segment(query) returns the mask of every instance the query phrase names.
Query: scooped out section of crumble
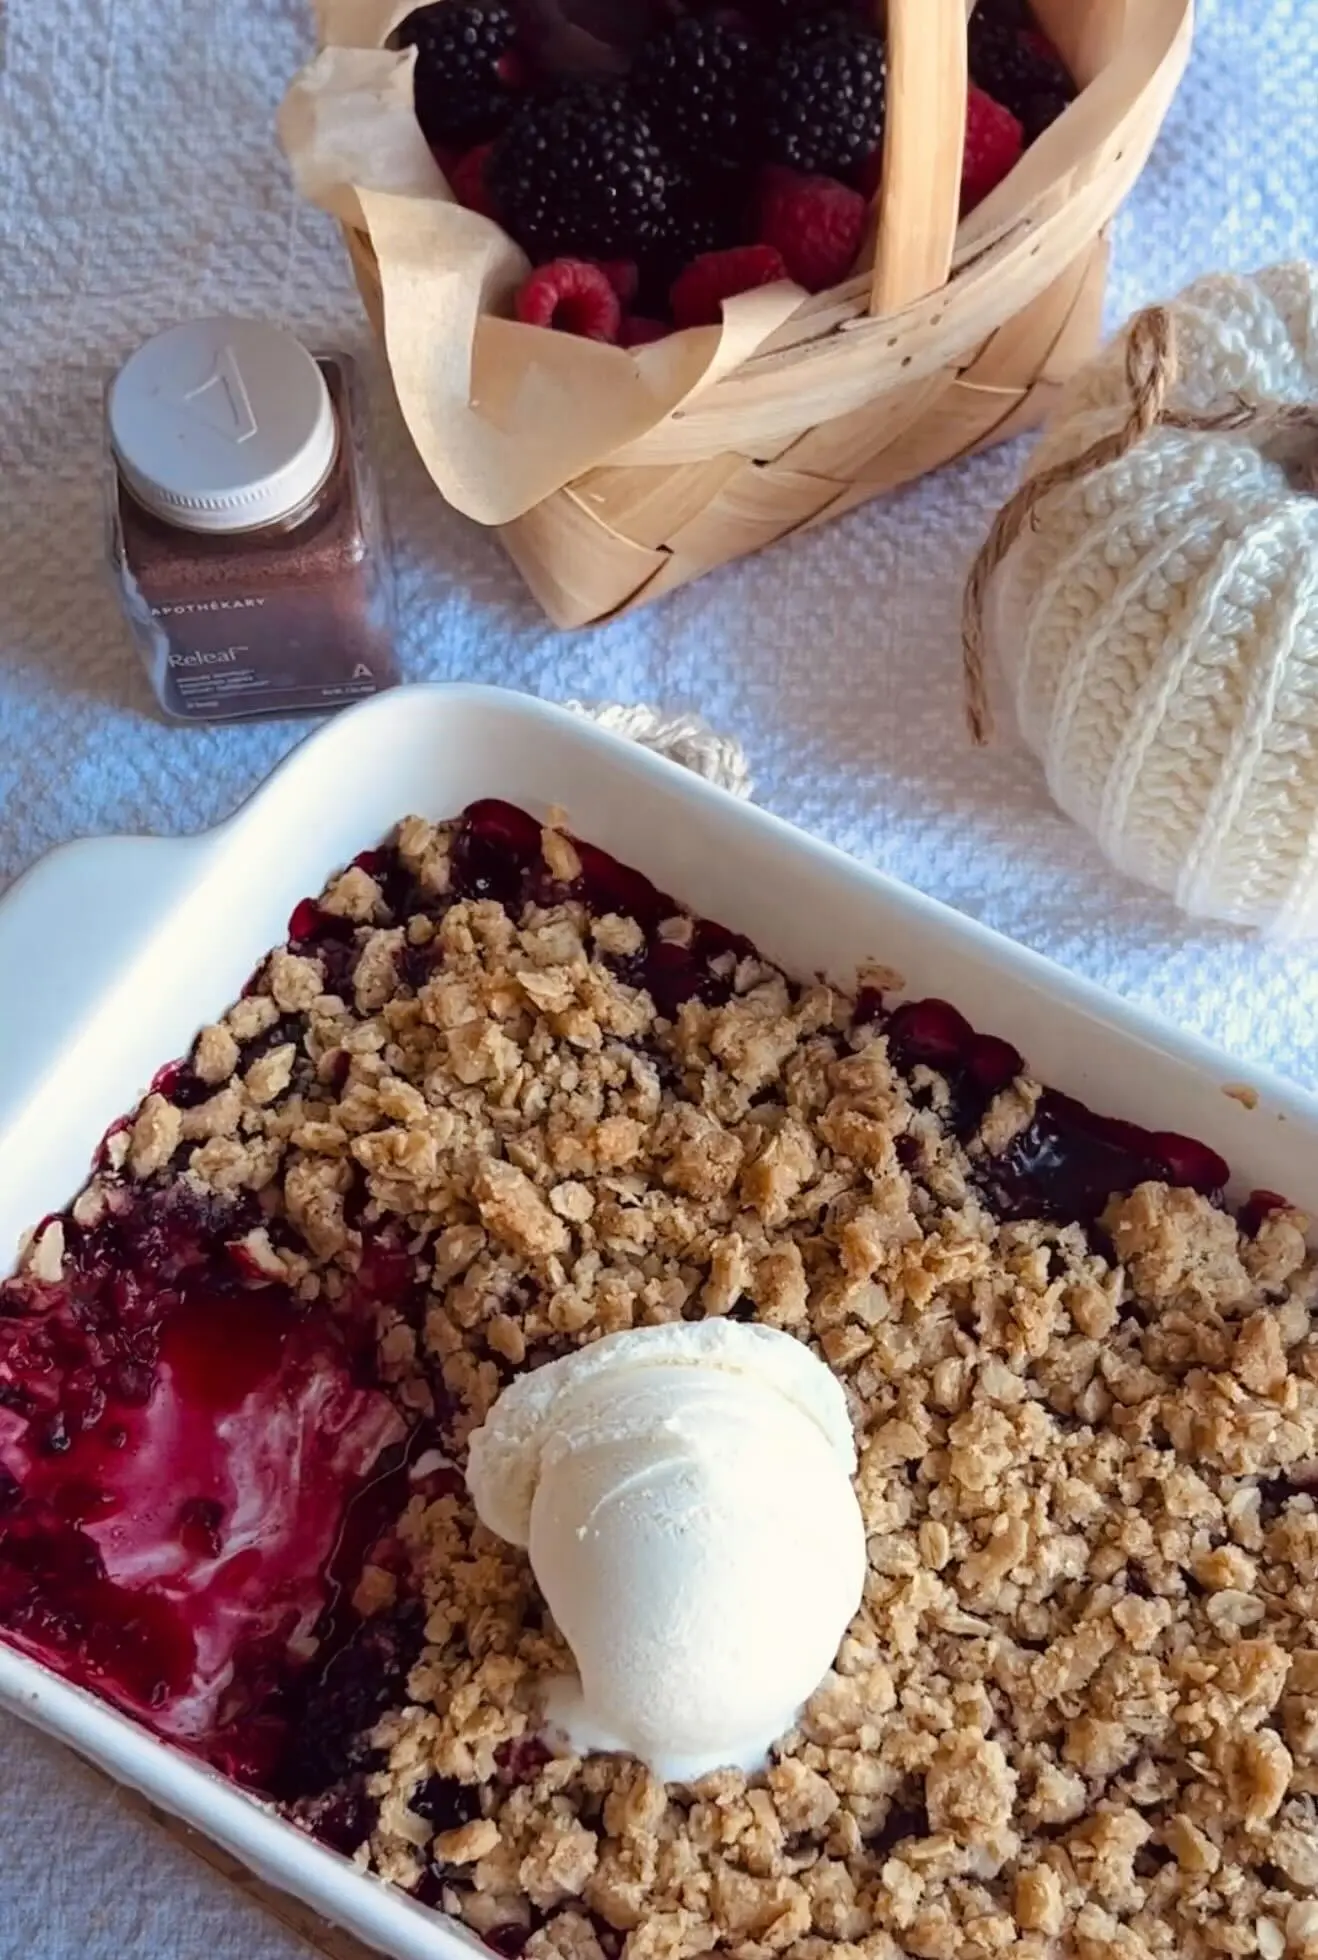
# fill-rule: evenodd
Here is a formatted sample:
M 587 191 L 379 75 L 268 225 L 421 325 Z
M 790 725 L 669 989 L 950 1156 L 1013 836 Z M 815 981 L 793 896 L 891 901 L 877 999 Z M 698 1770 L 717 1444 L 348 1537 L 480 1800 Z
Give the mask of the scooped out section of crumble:
M 327 1600 L 326 1576 L 351 1498 L 406 1429 L 387 1396 L 356 1379 L 343 1340 L 325 1318 L 306 1315 L 282 1286 L 247 1290 L 202 1263 L 166 1277 L 98 1263 L 103 1248 L 94 1234 L 58 1281 L 30 1290 L 17 1317 L 0 1320 L 0 1622 L 28 1650 L 249 1782 L 267 1776 L 284 1742 L 269 1702 L 289 1666 L 308 1656 Z
M 450 825 L 410 819 L 290 920 L 290 940 L 119 1131 L 71 1212 L 40 1229 L 3 1301 L 3 1342 L 33 1331 L 108 1219 L 121 1238 L 199 1206 L 205 1243 L 233 1269 L 221 1295 L 333 1329 L 356 1385 L 385 1395 L 409 1431 L 383 1505 L 361 1525 L 342 1597 L 331 1579 L 317 1649 L 271 1693 L 284 1741 L 262 1784 L 302 1826 L 467 1924 L 499 1952 L 565 1960 L 886 1960 L 1010 1953 L 1031 1960 L 1318 1954 L 1318 1353 L 1305 1218 L 1274 1193 L 1225 1211 L 1226 1166 L 1201 1144 L 1101 1118 L 1031 1080 L 1014 1050 L 941 1002 L 891 1003 L 879 983 L 800 985 L 563 829 L 487 802 Z M 462 1477 L 469 1439 L 513 1378 L 619 1331 L 731 1316 L 804 1340 L 841 1382 L 859 1448 L 855 1487 L 868 1538 L 864 1596 L 823 1682 L 764 1769 L 666 1783 L 627 1755 L 554 1755 L 540 1729 L 544 1693 L 573 1663 L 524 1553 L 480 1525 Z M 0 1531 L 12 1546 L 24 1486 L 11 1474 Z M 146 1291 L 174 1284 L 154 1252 Z M 0 1345 L 5 1407 L 16 1376 Z

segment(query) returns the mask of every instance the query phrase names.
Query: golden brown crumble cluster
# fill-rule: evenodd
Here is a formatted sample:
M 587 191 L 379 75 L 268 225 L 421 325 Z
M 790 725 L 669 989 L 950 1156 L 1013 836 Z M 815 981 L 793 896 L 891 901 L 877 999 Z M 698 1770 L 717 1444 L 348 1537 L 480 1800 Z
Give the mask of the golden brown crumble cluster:
M 1251 1237 L 1198 1194 L 1150 1183 L 1110 1202 L 1097 1235 L 1072 1224 L 998 1221 L 978 1195 L 975 1164 L 1028 1124 L 1039 1090 L 1024 1080 L 997 1098 L 968 1149 L 947 1133 L 945 1082 L 922 1068 L 905 1080 L 842 995 L 820 984 L 798 992 L 758 959 L 723 958 L 734 992 L 721 1007 L 688 1002 L 671 1025 L 615 969 L 642 945 L 637 924 L 568 904 L 516 918 L 488 900 L 394 922 L 372 875 L 357 867 L 333 883 L 321 904 L 359 928 L 351 998 L 327 991 L 319 959 L 275 952 L 253 993 L 198 1039 L 192 1066 L 210 1093 L 183 1109 L 153 1094 L 119 1148 L 134 1179 L 173 1169 L 218 1191 L 258 1191 L 269 1222 L 247 1240 L 253 1261 L 309 1298 L 339 1295 L 383 1223 L 405 1238 L 426 1306 L 380 1310 L 379 1368 L 409 1412 L 441 1411 L 458 1447 L 517 1368 L 624 1327 L 740 1310 L 808 1340 L 844 1382 L 855 1423 L 871 1566 L 864 1601 L 830 1673 L 765 1776 L 727 1772 L 668 1789 L 626 1757 L 540 1761 L 532 1750 L 538 1682 L 569 1664 L 523 1557 L 479 1527 L 464 1493 L 413 1499 L 390 1557 L 366 1568 L 356 1605 L 386 1613 L 404 1587 L 424 1593 L 427 1643 L 401 1706 L 380 1723 L 379 1826 L 358 1859 L 407 1886 L 438 1860 L 445 1906 L 480 1932 L 530 1926 L 530 1960 L 675 1960 L 716 1951 L 740 1960 L 948 1960 L 1237 1955 L 1318 1960 L 1318 1503 L 1317 1281 L 1300 1214 L 1275 1209 Z M 451 830 L 409 818 L 396 839 L 423 890 L 446 892 Z M 435 1774 L 479 1786 L 478 1816 L 438 1835 L 409 1801 Z M 575 875 L 572 842 L 551 829 L 543 851 L 556 878 Z M 405 949 L 430 949 L 429 977 L 408 985 Z

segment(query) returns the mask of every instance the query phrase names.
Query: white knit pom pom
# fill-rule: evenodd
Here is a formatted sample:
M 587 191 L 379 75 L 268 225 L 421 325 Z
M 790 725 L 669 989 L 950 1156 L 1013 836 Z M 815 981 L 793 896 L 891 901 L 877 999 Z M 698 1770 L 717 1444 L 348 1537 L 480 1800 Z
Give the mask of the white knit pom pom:
M 1318 934 L 1318 495 L 1313 494 L 1313 459 L 1277 451 L 1278 410 L 1291 409 L 1291 433 L 1313 444 L 1313 420 L 1294 411 L 1318 408 L 1318 272 L 1300 263 L 1245 276 L 1199 279 L 1170 306 L 1178 375 L 1164 414 L 1123 456 L 1082 471 L 1044 496 L 991 580 L 985 617 L 987 640 L 1008 680 L 1024 738 L 1042 761 L 1053 796 L 1119 868 L 1170 896 L 1188 912 L 1289 936 Z M 1132 401 L 1125 340 L 1120 338 L 1071 382 L 1030 463 L 1030 477 L 1073 460 L 1128 421 Z M 1230 422 L 1213 430 L 1170 426 L 1179 418 Z

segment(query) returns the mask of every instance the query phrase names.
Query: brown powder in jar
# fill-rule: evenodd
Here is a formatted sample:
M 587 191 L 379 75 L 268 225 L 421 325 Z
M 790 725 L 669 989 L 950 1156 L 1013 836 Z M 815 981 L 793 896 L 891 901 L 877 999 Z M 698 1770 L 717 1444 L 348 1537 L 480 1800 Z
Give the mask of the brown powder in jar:
M 139 631 L 150 630 L 160 703 L 176 718 L 208 720 L 328 710 L 391 685 L 399 678 L 392 644 L 389 570 L 382 560 L 381 525 L 374 486 L 354 443 L 349 381 L 340 360 L 326 356 L 319 361 L 334 405 L 340 440 L 329 474 L 308 505 L 281 522 L 238 533 L 200 533 L 173 526 L 142 507 L 120 480 L 117 490 L 123 576 Z

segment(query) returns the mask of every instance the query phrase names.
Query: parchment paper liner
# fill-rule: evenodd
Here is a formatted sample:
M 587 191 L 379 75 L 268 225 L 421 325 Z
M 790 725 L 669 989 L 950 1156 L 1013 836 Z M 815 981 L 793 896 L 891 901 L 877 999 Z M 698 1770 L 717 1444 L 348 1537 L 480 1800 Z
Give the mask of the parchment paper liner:
M 505 524 L 674 415 L 751 356 L 802 305 L 804 294 L 788 281 L 728 301 L 722 326 L 689 330 L 631 352 L 504 318 L 529 262 L 497 225 L 456 203 L 411 110 L 414 49 L 393 52 L 384 45 L 414 0 L 318 0 L 317 15 L 322 51 L 294 80 L 279 114 L 280 135 L 301 193 L 343 222 L 368 232 L 381 269 L 387 353 L 398 399 L 420 457 L 448 502 L 484 525 Z

